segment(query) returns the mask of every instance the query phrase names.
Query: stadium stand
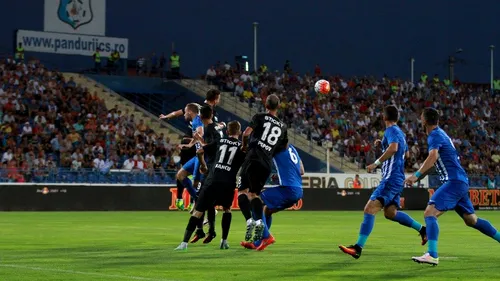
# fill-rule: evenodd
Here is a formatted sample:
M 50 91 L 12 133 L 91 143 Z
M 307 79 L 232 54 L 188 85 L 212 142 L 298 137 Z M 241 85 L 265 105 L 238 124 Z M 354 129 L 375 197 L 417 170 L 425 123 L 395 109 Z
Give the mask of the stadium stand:
M 380 108 L 388 104 L 394 104 L 403 112 L 400 124 L 409 138 L 410 157 L 407 162 L 409 171 L 418 167 L 426 157 L 426 143 L 418 140 L 424 139 L 420 124 L 419 113 L 424 107 L 431 106 L 438 108 L 443 116 L 442 126 L 454 136 L 452 140 L 461 153 L 463 164 L 471 174 L 486 174 L 480 180 L 500 174 L 500 125 L 496 121 L 500 116 L 500 111 L 496 106 L 500 101 L 500 94 L 490 92 L 488 85 L 473 85 L 463 84 L 459 81 L 450 81 L 436 77 L 430 79 L 424 74 L 416 84 L 396 78 L 384 77 L 380 80 L 370 77 L 362 77 L 344 78 L 340 76 L 322 76 L 319 70 L 313 75 L 300 75 L 289 70 L 285 73 L 262 71 L 263 67 L 258 73 L 238 73 L 225 64 L 215 68 L 215 77 L 211 68 L 206 73 L 213 73 L 206 80 L 209 84 L 200 82 L 181 82 L 191 87 L 203 89 L 211 84 L 233 96 L 232 101 L 248 105 L 249 110 L 245 110 L 240 106 L 231 104 L 228 108 L 233 107 L 237 113 L 250 115 L 263 109 L 262 103 L 270 92 L 278 93 L 283 101 L 282 117 L 295 132 L 299 133 L 318 145 L 322 145 L 326 141 L 333 141 L 335 149 L 340 157 L 343 151 L 347 160 L 360 164 L 360 168 L 373 161 L 377 151 L 371 146 L 374 140 L 381 137 L 384 125 L 380 115 Z M 314 82 L 321 78 L 329 80 L 332 86 L 332 94 L 327 96 L 318 95 L 313 91 Z
M 238 98 L 234 97 L 230 92 L 223 92 L 223 98 L 220 107 L 244 120 L 250 120 L 253 115 L 263 109 L 259 99 L 254 106 L 246 106 L 240 102 Z M 308 140 L 307 137 L 294 129 L 289 130 L 289 140 L 298 148 L 308 153 L 316 159 L 315 161 L 321 161 L 326 162 L 326 147 L 319 146 Z M 358 164 L 345 160 L 337 154 L 331 153 L 330 162 L 332 172 L 349 171 L 359 171 Z M 183 79 L 182 81 L 178 81 L 181 85 L 191 90 L 200 96 L 209 89 L 216 88 L 216 86 L 207 84 L 204 80 L 188 79 Z
M 171 131 L 163 129 L 149 121 L 145 121 L 136 108 L 115 103 L 97 86 L 90 85 L 80 77 L 49 70 L 38 61 L 34 60 L 23 63 L 17 63 L 10 58 L 0 62 L 1 79 L 0 86 L 0 102 L 2 107 L 0 113 L 2 152 L 0 182 L 42 182 L 133 183 L 171 183 L 173 174 L 177 166 L 174 160 L 177 153 L 178 134 L 173 140 Z

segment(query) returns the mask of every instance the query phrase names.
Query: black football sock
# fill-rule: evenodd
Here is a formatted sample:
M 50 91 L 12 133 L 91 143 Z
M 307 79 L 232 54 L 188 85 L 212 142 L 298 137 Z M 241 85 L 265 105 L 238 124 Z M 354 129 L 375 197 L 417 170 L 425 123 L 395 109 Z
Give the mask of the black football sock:
M 207 216 L 209 224 L 209 233 L 214 233 L 215 231 L 215 219 L 216 215 L 215 212 L 215 208 L 209 208 L 207 211 Z
M 244 216 L 246 221 L 247 221 L 252 217 L 251 210 L 250 202 L 246 194 L 240 194 L 238 197 L 238 203 L 240 210 Z
M 183 196 L 184 187 L 181 181 L 178 180 L 176 181 L 177 185 L 177 199 L 181 200 L 182 198 L 183 200 L 182 194 Z
M 257 220 L 261 220 L 263 216 L 263 203 L 259 197 L 252 199 L 252 201 L 250 202 L 252 209 L 252 211 L 254 215 L 254 219 Z
M 196 228 L 197 226 L 197 232 L 199 229 L 203 230 L 203 226 L 205 215 L 205 214 L 204 212 L 197 223 Z
M 191 216 L 188 224 L 185 231 L 183 242 L 187 243 L 191 237 L 192 235 L 192 234 L 196 228 L 197 223 L 199 219 L 193 216 Z
M 230 228 L 232 217 L 232 213 L 223 213 L 222 220 L 221 219 L 222 233 L 222 238 L 223 240 L 227 240 Z

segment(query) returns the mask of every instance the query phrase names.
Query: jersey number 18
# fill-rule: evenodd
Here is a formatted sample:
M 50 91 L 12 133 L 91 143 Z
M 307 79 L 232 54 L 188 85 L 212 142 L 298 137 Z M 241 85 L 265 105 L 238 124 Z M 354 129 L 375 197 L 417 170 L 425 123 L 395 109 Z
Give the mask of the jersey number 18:
M 264 130 L 264 131 L 262 135 L 261 140 L 266 142 L 270 145 L 275 145 L 277 142 L 282 133 L 282 131 L 280 127 L 276 126 L 272 126 L 272 122 L 266 122 L 263 124 Z

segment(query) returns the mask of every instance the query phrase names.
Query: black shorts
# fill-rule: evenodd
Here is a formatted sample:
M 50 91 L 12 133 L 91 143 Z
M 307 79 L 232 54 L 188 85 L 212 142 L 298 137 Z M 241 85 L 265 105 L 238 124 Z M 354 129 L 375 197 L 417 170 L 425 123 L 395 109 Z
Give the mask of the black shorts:
M 240 174 L 241 178 L 241 184 L 237 189 L 242 190 L 248 189 L 250 193 L 251 192 L 259 195 L 263 189 L 271 173 L 271 168 L 259 161 L 253 160 L 246 160 L 242 166 Z
M 203 212 L 215 206 L 221 206 L 225 209 L 230 209 L 233 203 L 235 191 L 235 185 L 233 184 L 212 182 L 202 187 L 201 191 L 195 206 L 196 211 Z

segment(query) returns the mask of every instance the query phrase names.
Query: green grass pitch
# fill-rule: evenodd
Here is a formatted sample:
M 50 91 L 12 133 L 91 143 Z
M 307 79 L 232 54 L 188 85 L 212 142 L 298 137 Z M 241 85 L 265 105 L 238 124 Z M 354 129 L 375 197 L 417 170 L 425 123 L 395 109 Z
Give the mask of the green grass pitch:
M 229 250 L 219 250 L 221 213 L 217 217 L 218 236 L 211 245 L 190 244 L 187 252 L 173 252 L 174 248 L 180 243 L 188 218 L 188 212 L 0 212 L 0 281 L 100 280 L 185 281 L 210 280 L 218 281 L 235 280 L 362 280 L 500 280 L 500 246 L 497 242 L 466 226 L 453 211 L 440 218 L 440 266 L 434 267 L 413 263 L 409 257 L 422 254 L 426 248 L 421 246 L 417 232 L 384 219 L 382 213 L 377 217 L 375 228 L 359 261 L 339 252 L 337 245 L 342 243 L 349 244 L 355 242 L 363 212 L 284 212 L 275 215 L 272 230 L 278 242 L 261 253 L 244 249 L 238 246 L 244 230 L 244 220 L 239 211 L 234 211 Z M 482 211 L 478 214 L 500 227 L 500 212 Z M 414 211 L 409 214 L 423 222 L 423 211 Z

